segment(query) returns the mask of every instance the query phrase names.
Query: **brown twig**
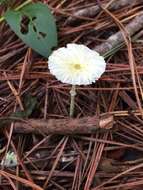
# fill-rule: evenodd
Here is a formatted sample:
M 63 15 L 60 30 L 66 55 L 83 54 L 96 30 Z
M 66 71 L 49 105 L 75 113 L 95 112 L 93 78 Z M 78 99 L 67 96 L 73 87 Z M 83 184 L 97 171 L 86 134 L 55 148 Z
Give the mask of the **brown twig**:
M 100 128 L 104 129 L 108 129 L 112 128 L 113 123 L 113 119 L 114 120 L 112 115 L 104 115 L 100 117 L 95 116 L 91 117 L 85 117 L 78 119 L 68 119 L 70 118 L 64 119 L 51 119 L 47 120 L 39 119 L 32 119 L 16 121 L 14 127 L 14 132 L 19 133 L 31 133 L 58 134 L 89 134 L 94 132 L 98 129 Z M 12 119 L 13 120 L 11 117 L 10 120 Z

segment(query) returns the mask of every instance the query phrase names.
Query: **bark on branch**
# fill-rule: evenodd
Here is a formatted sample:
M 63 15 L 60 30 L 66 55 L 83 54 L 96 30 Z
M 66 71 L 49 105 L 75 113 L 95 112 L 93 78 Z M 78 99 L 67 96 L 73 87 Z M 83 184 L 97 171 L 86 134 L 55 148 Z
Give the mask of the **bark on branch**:
M 100 6 L 96 5 L 94 6 L 82 9 L 73 13 L 73 15 L 67 19 L 67 24 L 73 24 L 78 20 L 83 17 L 93 17 L 99 13 L 101 9 Z M 140 3 L 143 1 L 141 0 L 115 0 L 114 2 L 109 5 L 108 9 L 111 11 L 120 9 L 126 6 L 133 6 L 135 4 Z M 106 4 L 103 4 L 104 7 L 106 7 Z
M 121 31 L 120 31 L 116 33 L 115 34 L 110 36 L 107 40 L 100 45 L 97 46 L 93 49 L 103 55 L 124 41 L 124 39 Z M 125 26 L 126 31 L 128 31 L 128 33 L 131 37 L 132 36 L 137 32 L 143 28 L 143 13 L 140 15 L 135 17 L 130 23 Z
M 14 132 L 17 133 L 33 133 L 38 134 L 36 133 L 53 134 L 87 134 L 94 133 L 97 129 L 101 128 L 104 129 L 108 129 L 112 128 L 113 122 L 113 116 L 111 115 L 106 115 L 99 117 L 95 116 L 91 117 L 85 117 L 77 119 L 53 119 L 44 120 L 42 119 L 29 119 L 22 122 L 23 121 L 16 121 L 14 125 Z

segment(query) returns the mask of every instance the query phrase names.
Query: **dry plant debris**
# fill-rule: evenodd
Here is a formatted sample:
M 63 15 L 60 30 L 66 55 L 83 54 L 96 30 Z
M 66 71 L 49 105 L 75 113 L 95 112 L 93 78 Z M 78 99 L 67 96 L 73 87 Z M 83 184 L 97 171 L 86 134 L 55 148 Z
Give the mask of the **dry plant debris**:
M 103 48 L 114 37 L 118 37 L 111 47 L 105 51 L 107 64 L 106 72 L 99 81 L 92 85 L 88 86 L 82 86 L 77 89 L 78 95 L 76 98 L 76 120 L 95 117 L 98 118 L 104 114 L 114 116 L 113 127 L 107 130 L 96 130 L 96 132 L 89 134 L 81 134 L 67 135 L 51 134 L 47 135 L 44 130 L 36 134 L 31 132 L 27 135 L 23 133 L 15 133 L 16 126 L 21 124 L 14 121 L 3 123 L 2 119 L 19 114 L 24 122 L 30 119 L 46 120 L 56 122 L 68 121 L 69 95 L 70 87 L 57 81 L 49 72 L 47 68 L 47 60 L 40 56 L 25 45 L 11 30 L 4 21 L 0 25 L 0 110 L 1 128 L 0 143 L 1 147 L 0 152 L 1 161 L 9 150 L 14 151 L 17 156 L 18 164 L 16 168 L 6 168 L 1 165 L 0 174 L 0 188 L 3 190 L 16 189 L 25 190 L 29 189 L 38 190 L 68 190 L 115 190 L 119 189 L 130 190 L 142 190 L 143 186 L 143 161 L 142 157 L 143 151 L 143 122 L 142 118 L 143 94 L 143 25 L 142 21 L 143 5 L 143 1 L 120 0 L 104 0 L 100 1 L 106 10 L 100 8 L 99 1 L 90 0 L 63 0 L 42 0 L 42 2 L 49 5 L 56 18 L 58 28 L 59 42 L 59 47 L 65 46 L 68 43 L 74 42 L 84 44 L 93 49 Z M 5 7 L 0 7 L 1 16 L 3 14 Z M 88 9 L 94 9 L 94 13 L 87 12 Z M 27 131 L 29 125 L 25 123 Z

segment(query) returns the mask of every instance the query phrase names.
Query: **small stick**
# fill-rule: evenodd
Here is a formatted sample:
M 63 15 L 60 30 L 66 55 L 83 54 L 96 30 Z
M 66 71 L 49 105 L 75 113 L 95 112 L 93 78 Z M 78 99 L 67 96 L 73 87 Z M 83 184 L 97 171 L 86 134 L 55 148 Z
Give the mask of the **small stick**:
M 102 128 L 103 129 L 108 129 L 112 128 L 113 122 L 114 120 L 113 115 L 107 114 L 109 115 L 104 115 L 99 117 L 97 116 L 90 117 L 86 117 L 75 119 L 71 118 L 63 119 L 50 119 L 46 120 L 40 119 L 31 119 L 15 121 L 14 128 L 14 132 L 17 133 L 21 133 L 26 134 L 30 133 L 41 134 L 64 134 L 89 134 L 93 133 L 98 129 Z M 5 118 L 6 122 L 8 121 Z
M 112 128 L 114 121 L 114 117 L 127 117 L 131 115 L 136 116 L 140 116 L 141 114 L 138 110 L 135 110 L 131 111 L 117 111 L 109 112 L 100 116 L 96 116 L 79 118 L 53 119 L 44 120 L 42 119 L 28 119 L 26 120 L 18 118 L 12 117 L 6 117 L 0 118 L 0 126 L 6 126 L 9 122 L 14 121 L 15 121 L 14 128 L 14 133 L 18 133 L 27 134 L 31 133 L 38 134 L 86 134 L 90 134 L 96 132 L 96 130 L 101 129 L 105 129 L 107 130 Z

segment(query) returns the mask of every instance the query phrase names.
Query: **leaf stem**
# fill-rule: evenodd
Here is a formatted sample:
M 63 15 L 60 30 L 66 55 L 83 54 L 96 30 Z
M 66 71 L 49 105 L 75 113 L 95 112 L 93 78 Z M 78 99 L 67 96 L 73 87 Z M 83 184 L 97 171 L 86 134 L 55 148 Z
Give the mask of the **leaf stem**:
M 76 86 L 74 85 L 73 84 L 70 92 L 71 97 L 70 108 L 70 115 L 69 113 L 70 117 L 73 117 L 74 113 L 75 102 L 76 90 Z
M 32 0 L 28 0 L 26 1 L 18 6 L 19 7 L 17 7 L 13 10 L 18 11 L 19 10 L 28 4 L 32 2 Z M 0 24 L 3 20 L 4 22 L 5 17 L 3 16 L 1 16 L 0 19 Z

